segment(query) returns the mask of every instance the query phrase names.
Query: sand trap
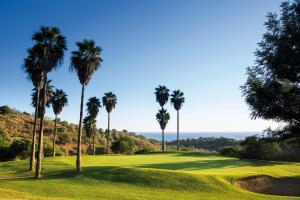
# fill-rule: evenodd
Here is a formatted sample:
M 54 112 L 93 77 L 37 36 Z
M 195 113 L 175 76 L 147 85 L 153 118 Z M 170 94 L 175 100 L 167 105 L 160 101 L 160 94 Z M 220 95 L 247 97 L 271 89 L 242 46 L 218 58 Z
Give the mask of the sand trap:
M 269 176 L 265 175 L 262 175 L 258 176 L 254 176 L 238 179 L 235 184 L 239 187 L 245 190 L 258 193 L 274 195 L 287 196 L 300 196 L 300 179 L 288 177 L 286 178 L 276 178 Z

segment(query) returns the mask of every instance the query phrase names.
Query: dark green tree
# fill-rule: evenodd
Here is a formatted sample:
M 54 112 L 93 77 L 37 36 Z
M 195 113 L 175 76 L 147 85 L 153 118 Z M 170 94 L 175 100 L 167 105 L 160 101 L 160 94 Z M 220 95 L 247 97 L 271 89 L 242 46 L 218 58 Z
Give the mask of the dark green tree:
M 38 151 L 36 167 L 36 172 L 35 177 L 40 179 L 42 168 L 42 161 L 43 139 L 44 118 L 45 112 L 46 96 L 46 92 L 47 74 L 54 69 L 58 68 L 62 64 L 64 55 L 64 51 L 67 49 L 66 44 L 66 40 L 57 27 L 48 27 L 42 26 L 38 32 L 34 33 L 32 38 L 35 42 L 33 50 L 36 54 L 38 58 L 39 66 L 43 72 L 44 79 L 42 92 L 44 96 L 42 100 L 41 114 L 40 121 L 39 139 L 38 146 Z
M 55 123 L 53 139 L 53 157 L 55 157 L 55 147 L 57 131 L 57 117 L 62 111 L 63 107 L 65 107 L 68 103 L 67 95 L 63 90 L 57 89 L 53 92 L 50 102 L 51 101 L 52 106 L 54 114 L 55 114 Z
M 160 109 L 156 115 L 156 118 L 160 125 L 162 132 L 162 151 L 166 150 L 165 149 L 165 148 L 164 131 L 169 120 L 170 120 L 170 116 L 166 109 L 162 109 L 164 108 Z
M 77 171 L 81 171 L 81 148 L 82 126 L 83 110 L 84 98 L 84 94 L 85 88 L 91 79 L 94 72 L 98 70 L 102 62 L 102 58 L 100 56 L 101 52 L 101 48 L 97 46 L 93 40 L 89 40 L 85 39 L 81 42 L 77 42 L 76 44 L 78 48 L 78 50 L 72 52 L 70 70 L 76 72 L 79 79 L 80 83 L 82 86 L 81 96 L 80 113 L 79 125 L 77 145 L 77 154 L 76 165 Z
M 182 107 L 183 104 L 185 100 L 184 95 L 184 93 L 179 90 L 175 90 L 171 95 L 171 103 L 174 107 L 174 108 L 177 112 L 177 151 L 179 151 L 179 111 Z
M 294 3 L 284 2 L 281 5 L 281 11 L 280 15 L 273 13 L 267 14 L 267 22 L 265 23 L 266 33 L 264 33 L 262 41 L 258 44 L 258 48 L 255 53 L 256 61 L 254 65 L 247 68 L 247 73 L 248 77 L 246 83 L 241 87 L 243 95 L 251 111 L 251 116 L 253 119 L 260 118 L 286 123 L 282 129 L 273 130 L 269 129 L 268 134 L 278 139 L 299 138 L 300 134 L 300 19 L 300 1 L 295 1 Z
M 36 149 L 35 150 L 36 142 L 36 133 L 37 121 L 39 109 L 38 105 L 41 103 L 39 103 L 40 97 L 40 91 L 42 87 L 44 78 L 43 73 L 39 65 L 39 59 L 37 55 L 34 51 L 33 49 L 29 49 L 27 58 L 24 59 L 23 69 L 27 75 L 27 78 L 32 81 L 32 82 L 34 86 L 35 96 L 35 105 L 34 124 L 32 137 L 31 146 L 30 163 L 29 170 L 32 171 L 34 170 L 35 157 Z
M 110 142 L 110 114 L 111 112 L 115 107 L 117 103 L 117 99 L 116 95 L 111 92 L 106 92 L 108 93 L 105 93 L 102 99 L 103 106 L 105 107 L 108 114 L 108 121 L 107 138 L 107 154 L 110 154 L 110 150 L 109 146 Z

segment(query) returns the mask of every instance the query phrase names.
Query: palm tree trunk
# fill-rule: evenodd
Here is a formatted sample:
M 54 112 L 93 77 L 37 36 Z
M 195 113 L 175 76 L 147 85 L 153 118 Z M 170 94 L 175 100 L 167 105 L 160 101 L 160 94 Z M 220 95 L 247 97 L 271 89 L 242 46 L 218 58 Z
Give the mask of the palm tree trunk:
M 177 151 L 179 151 L 179 112 L 177 109 Z
M 55 126 L 54 130 L 53 143 L 53 157 L 57 156 L 55 154 L 55 146 L 57 131 L 57 113 L 55 116 Z
M 93 155 L 95 155 L 95 136 L 96 134 L 94 132 L 93 137 Z
M 82 129 L 82 125 L 83 109 L 84 94 L 84 90 L 85 88 L 83 83 L 82 85 L 81 102 L 80 108 L 80 112 L 79 127 L 78 133 L 77 148 L 77 156 L 76 165 L 78 173 L 80 170 L 81 172 L 81 143 Z
M 40 89 L 38 88 L 36 88 L 37 95 L 35 111 L 34 121 L 34 125 L 32 139 L 31 153 L 30 160 L 30 165 L 29 170 L 32 171 L 34 170 L 35 156 L 35 152 L 36 152 L 35 148 L 36 140 L 36 130 L 38 114 L 39 101 Z
M 162 151 L 166 150 L 165 149 L 165 145 L 164 136 L 164 129 L 162 129 Z
M 42 165 L 43 149 L 43 139 L 44 117 L 45 113 L 46 95 L 46 90 L 47 78 L 47 74 L 45 73 L 44 81 L 43 86 L 43 94 L 41 112 L 40 123 L 39 136 L 38 147 L 38 151 L 36 167 L 35 177 L 37 178 L 41 178 L 42 169 Z
M 107 154 L 110 154 L 109 144 L 110 136 L 110 113 L 108 113 L 108 126 L 107 141 Z

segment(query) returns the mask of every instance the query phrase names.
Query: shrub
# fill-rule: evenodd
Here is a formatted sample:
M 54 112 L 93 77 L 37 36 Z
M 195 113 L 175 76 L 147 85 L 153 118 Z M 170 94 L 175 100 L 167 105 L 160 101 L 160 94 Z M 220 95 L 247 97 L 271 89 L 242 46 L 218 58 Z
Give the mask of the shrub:
M 148 145 L 143 147 L 142 148 L 137 150 L 135 153 L 136 154 L 140 154 L 147 153 L 155 151 L 155 147 L 152 145 Z
M 123 154 L 133 154 L 135 152 L 136 148 L 135 142 L 129 138 L 127 137 L 125 137 L 118 140 L 119 141 L 114 142 L 111 148 L 114 153 Z
M 103 154 L 107 153 L 106 152 L 106 147 L 102 146 L 98 147 L 97 146 L 95 150 L 97 151 L 95 151 L 96 155 Z
M 181 148 L 181 151 L 194 151 L 195 150 L 194 147 L 191 146 L 187 147 L 189 146 L 185 146 Z
M 13 159 L 11 154 L 10 151 L 9 146 L 7 145 L 0 145 L 0 161 L 7 161 Z
M 14 139 L 9 148 L 10 156 L 8 157 L 15 158 L 19 158 L 24 159 L 28 157 L 29 157 L 30 153 L 31 142 L 29 140 L 25 139 Z
M 11 140 L 9 135 L 7 131 L 5 130 L 7 129 L 1 128 L 0 129 L 0 146 L 8 145 L 10 143 L 10 139 Z
M 53 143 L 49 141 L 45 141 L 44 144 L 44 157 L 48 157 L 53 156 Z M 64 155 L 64 153 L 56 144 L 55 148 L 55 152 L 56 156 L 60 156 Z
M 23 114 L 29 116 L 30 116 L 30 113 L 24 111 Z
M 241 151 L 241 147 L 239 146 L 225 146 L 227 147 L 220 148 L 218 152 L 222 155 L 224 156 L 235 157 L 240 157 Z
M 0 114 L 7 114 L 15 112 L 13 110 L 13 108 L 12 110 L 9 106 L 5 105 L 3 106 L 1 106 L 0 109 Z
M 66 132 L 61 132 L 63 133 L 58 134 L 58 138 L 57 143 L 60 144 L 64 144 L 70 142 L 71 140 L 69 136 Z

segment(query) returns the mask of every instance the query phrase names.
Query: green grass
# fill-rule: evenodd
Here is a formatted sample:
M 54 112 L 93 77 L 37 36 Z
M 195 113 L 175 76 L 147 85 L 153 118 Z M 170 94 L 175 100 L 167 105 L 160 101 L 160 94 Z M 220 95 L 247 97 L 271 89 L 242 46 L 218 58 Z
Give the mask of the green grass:
M 299 197 L 287 197 L 258 194 L 242 190 L 233 185 L 234 180 L 241 177 L 263 174 L 279 177 L 284 177 L 288 176 L 300 178 L 300 163 L 278 162 L 251 161 L 241 160 L 219 156 L 214 154 L 202 153 L 183 152 L 181 153 L 157 153 L 138 155 L 83 156 L 83 170 L 80 174 L 75 172 L 75 157 L 66 157 L 44 158 L 43 178 L 39 180 L 32 178 L 33 174 L 26 171 L 28 167 L 28 160 L 0 163 L 0 199 L 7 199 L 109 199 L 127 200 L 144 199 L 156 200 L 160 199 L 173 200 L 189 199 L 214 200 L 228 199 L 233 200 L 249 200 L 264 199 L 268 200 L 289 199 L 300 199 Z

